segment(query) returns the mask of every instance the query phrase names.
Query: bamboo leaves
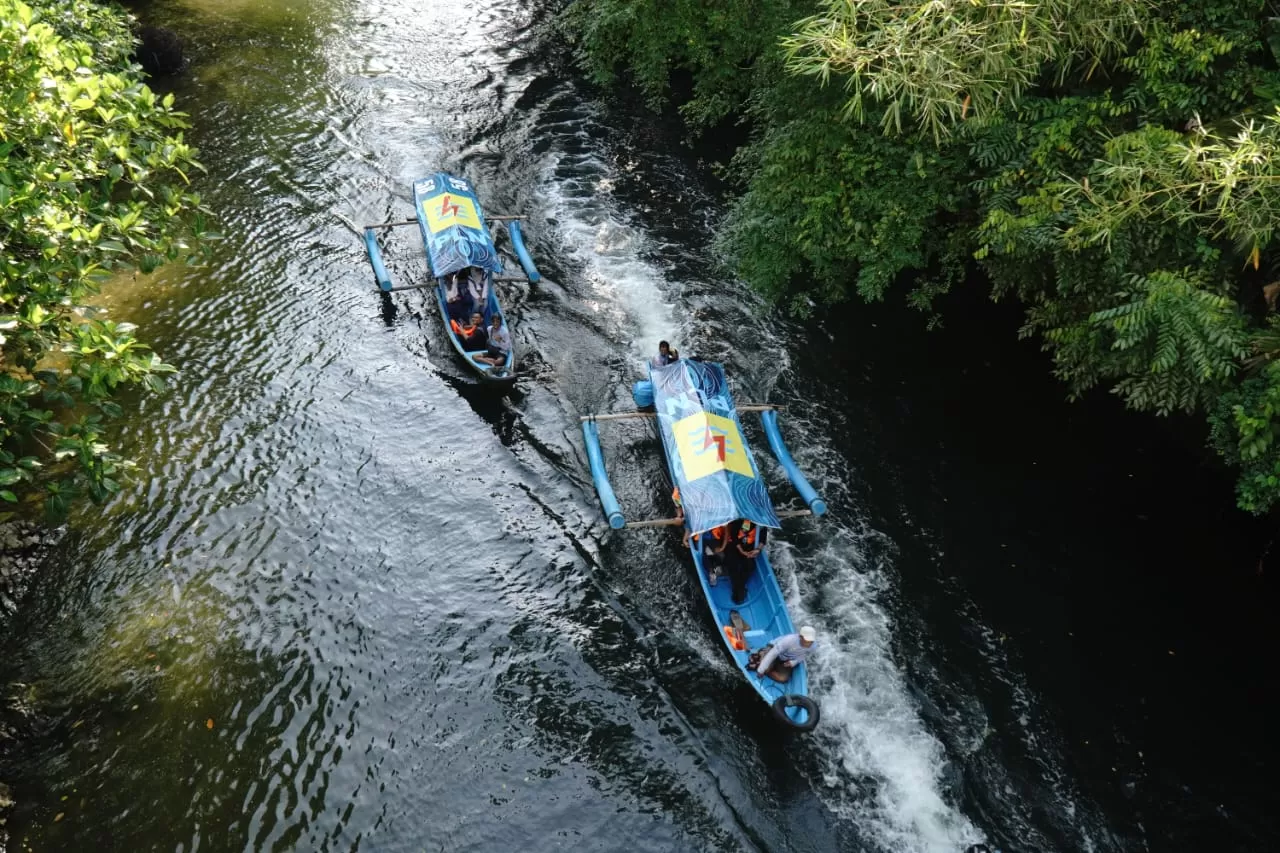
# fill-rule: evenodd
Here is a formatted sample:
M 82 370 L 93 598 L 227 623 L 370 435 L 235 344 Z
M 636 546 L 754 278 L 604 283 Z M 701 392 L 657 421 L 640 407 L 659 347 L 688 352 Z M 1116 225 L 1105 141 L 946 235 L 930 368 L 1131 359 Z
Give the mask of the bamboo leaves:
M 1083 66 L 1092 71 L 1104 60 L 1117 56 L 1143 27 L 1146 5 L 1130 0 L 1003 0 L 926 0 L 910 4 L 885 0 L 827 0 L 821 13 L 799 22 L 795 33 L 782 39 L 790 71 L 828 83 L 833 75 L 843 79 L 847 95 L 845 115 L 862 121 L 872 107 L 882 109 L 880 122 L 887 134 L 918 130 L 938 141 L 952 134 L 953 126 L 969 117 L 983 118 L 1001 107 L 1010 106 L 1040 80 L 1047 66 L 1061 84 L 1073 69 Z

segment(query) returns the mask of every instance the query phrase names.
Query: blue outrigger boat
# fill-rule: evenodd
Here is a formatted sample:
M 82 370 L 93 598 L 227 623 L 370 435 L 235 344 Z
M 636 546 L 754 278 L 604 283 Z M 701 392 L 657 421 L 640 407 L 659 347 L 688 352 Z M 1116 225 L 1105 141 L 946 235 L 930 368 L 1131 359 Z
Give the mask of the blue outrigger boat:
M 789 682 L 781 683 L 757 674 L 747 663 L 752 653 L 795 630 L 766 550 L 762 550 L 746 583 L 746 600 L 734 605 L 729 582 L 710 585 L 700 548 L 693 536 L 739 520 L 748 520 L 761 528 L 779 529 L 781 517 L 824 514 L 826 506 L 793 462 L 778 428 L 776 407 L 756 405 L 735 407 L 721 364 L 684 359 L 662 367 L 649 365 L 649 380 L 636 383 L 633 392 L 638 412 L 583 416 L 582 425 L 593 480 L 611 528 L 685 525 L 690 534 L 690 553 L 704 595 L 730 655 L 747 680 L 783 723 L 800 731 L 810 731 L 819 723 L 819 706 L 808 696 L 806 663 L 796 667 Z M 599 441 L 598 421 L 645 416 L 656 419 L 671 480 L 679 488 L 685 517 L 627 523 L 608 480 Z M 775 511 L 741 430 L 738 411 L 759 411 L 768 444 L 809 509 L 789 512 Z
M 415 181 L 412 186 L 416 219 L 364 226 L 364 241 L 379 289 L 384 293 L 427 288 L 434 289 L 439 314 L 452 345 L 473 372 L 484 382 L 508 386 L 515 381 L 515 357 L 514 345 L 503 364 L 492 365 L 476 357 L 485 355 L 484 349 L 472 350 L 451 320 L 463 318 L 450 316 L 448 299 L 451 288 L 463 288 L 457 311 L 469 315 L 471 310 L 482 312 L 486 329 L 494 315 L 500 315 L 510 334 L 508 319 L 499 303 L 494 282 L 525 280 L 534 284 L 541 278 L 525 246 L 518 216 L 500 215 L 485 217 L 470 181 L 440 171 Z M 427 283 L 393 287 L 377 242 L 378 229 L 418 224 L 433 279 Z M 489 230 L 489 223 L 503 222 L 525 276 L 504 276 L 502 261 Z

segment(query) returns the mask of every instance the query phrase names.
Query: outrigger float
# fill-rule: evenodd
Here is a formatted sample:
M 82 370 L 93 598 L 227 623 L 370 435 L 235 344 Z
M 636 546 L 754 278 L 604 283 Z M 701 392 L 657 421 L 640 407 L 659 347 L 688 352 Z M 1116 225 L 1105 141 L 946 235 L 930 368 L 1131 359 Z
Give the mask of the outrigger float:
M 665 367 L 649 366 L 649 380 L 635 383 L 633 391 L 637 412 L 585 415 L 581 421 L 592 477 L 608 522 L 613 529 L 685 525 L 690 534 L 690 552 L 702 590 L 733 662 L 782 723 L 805 732 L 816 727 L 820 714 L 817 703 L 807 695 L 807 664 L 798 665 L 786 684 L 759 675 L 747 665 L 751 654 L 795 630 L 766 551 L 762 550 L 746 583 L 746 602 L 734 605 L 729 582 L 710 585 L 703 563 L 702 551 L 692 536 L 744 518 L 763 528 L 779 528 L 783 517 L 824 514 L 827 507 L 794 463 L 778 428 L 778 407 L 767 405 L 735 406 L 721 365 L 683 358 Z M 631 418 L 656 419 L 671 480 L 679 489 L 685 518 L 627 522 L 607 477 L 599 439 L 598 422 Z M 803 510 L 775 511 L 738 421 L 738 412 L 759 412 L 769 446 L 808 508 Z
M 384 293 L 433 288 L 440 317 L 450 341 L 471 370 L 484 382 L 508 386 L 514 382 L 516 357 L 513 346 L 503 365 L 492 365 L 476 359 L 485 351 L 469 351 L 465 340 L 451 325 L 447 302 L 447 292 L 451 275 L 472 269 L 481 271 L 475 282 L 474 308 L 482 313 L 487 328 L 494 314 L 501 315 L 504 324 L 510 324 L 498 300 L 495 283 L 507 281 L 538 282 L 541 277 L 524 243 L 519 215 L 484 216 L 472 184 L 466 179 L 439 172 L 414 181 L 412 189 L 416 215 L 415 219 L 364 226 L 364 241 L 379 289 Z M 415 225 L 419 226 L 432 278 L 427 283 L 393 286 L 378 244 L 379 230 Z M 503 263 L 488 228 L 493 224 L 503 224 L 525 276 L 503 276 Z

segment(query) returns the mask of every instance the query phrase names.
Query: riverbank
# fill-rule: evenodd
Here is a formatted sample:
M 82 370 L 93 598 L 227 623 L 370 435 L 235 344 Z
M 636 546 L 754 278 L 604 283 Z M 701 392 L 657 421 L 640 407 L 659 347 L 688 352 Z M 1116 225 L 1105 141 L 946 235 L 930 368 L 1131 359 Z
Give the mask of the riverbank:
M 19 610 L 23 599 L 56 539 L 57 533 L 33 523 L 22 521 L 10 521 L 0 525 L 0 635 L 9 640 L 8 627 Z M 5 778 L 6 759 L 9 753 L 19 742 L 25 714 L 11 701 L 11 685 L 0 682 L 0 853 L 5 853 L 8 847 L 7 817 L 14 804 L 12 790 Z M 0 643 L 0 652 L 7 644 Z

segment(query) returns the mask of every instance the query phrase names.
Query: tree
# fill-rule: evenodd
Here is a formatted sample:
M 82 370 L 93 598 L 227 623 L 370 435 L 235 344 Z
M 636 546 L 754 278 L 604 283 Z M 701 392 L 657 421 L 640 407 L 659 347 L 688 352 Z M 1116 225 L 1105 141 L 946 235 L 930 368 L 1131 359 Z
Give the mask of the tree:
M 817 77 L 824 85 L 834 76 L 842 78 L 849 95 L 845 108 L 847 116 L 863 120 L 871 104 L 886 132 L 904 133 L 904 114 L 937 141 L 951 132 L 950 127 L 972 115 L 979 118 L 1015 101 L 1042 80 L 1047 66 L 1060 82 L 1082 65 L 1087 73 L 1121 52 L 1133 34 L 1142 28 L 1144 5 L 1130 0 L 984 0 L 932 0 L 907 4 L 890 0 L 825 0 L 822 13 L 798 22 L 795 33 L 783 39 L 792 73 Z
M 124 386 L 161 387 L 161 375 L 173 370 L 134 337 L 133 328 L 81 307 L 107 275 L 133 267 L 147 271 L 164 261 L 190 255 L 190 240 L 203 235 L 201 199 L 188 189 L 188 172 L 201 167 L 182 136 L 183 116 L 174 110 L 172 95 L 160 99 L 140 79 L 129 58 L 134 44 L 123 11 L 81 0 L 0 0 L 0 279 L 0 501 L 40 505 L 51 518 L 62 515 L 78 495 L 101 501 L 120 489 L 120 476 L 130 466 L 104 440 L 110 421 L 123 413 L 113 398 Z
M 700 115 L 693 102 L 732 103 L 754 131 L 732 162 L 741 190 L 722 230 L 724 254 L 749 283 L 798 312 L 852 297 L 878 301 L 897 291 L 937 322 L 938 297 L 954 287 L 986 282 L 994 298 L 1016 297 L 1026 309 L 1021 335 L 1038 337 L 1072 397 L 1105 386 L 1132 408 L 1158 413 L 1197 412 L 1210 416 L 1215 446 L 1232 464 L 1249 464 L 1240 505 L 1259 512 L 1280 501 L 1277 471 L 1258 473 L 1280 450 L 1269 445 L 1250 456 L 1269 424 L 1269 367 L 1244 369 L 1280 349 L 1280 334 L 1267 318 L 1280 282 L 1262 289 L 1280 268 L 1273 241 L 1280 207 L 1275 163 L 1280 162 L 1279 28 L 1259 0 L 1177 0 L 1159 5 L 1125 0 L 935 0 L 931 2 L 815 0 L 786 7 L 809 16 L 784 22 L 767 15 L 737 19 L 735 33 L 686 3 L 673 32 L 653 13 L 639 26 L 623 0 L 578 0 L 574 8 L 603 12 L 578 34 L 594 68 L 634 67 L 633 57 L 646 57 L 641 79 L 652 98 L 666 91 L 657 83 L 675 67 L 689 68 L 700 83 L 682 110 Z M 745 72 L 724 83 L 726 71 L 743 63 L 742 46 L 770 42 L 779 52 L 763 49 Z

